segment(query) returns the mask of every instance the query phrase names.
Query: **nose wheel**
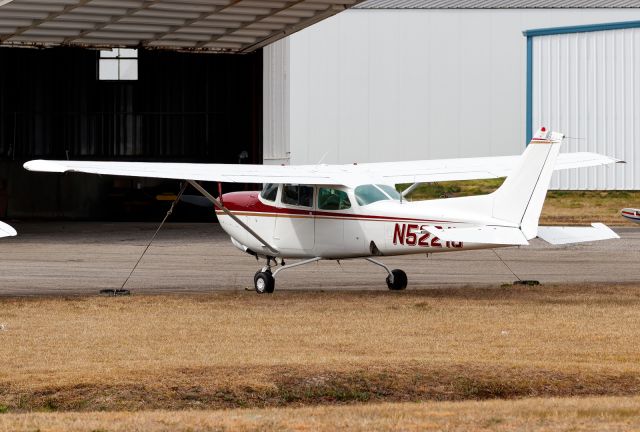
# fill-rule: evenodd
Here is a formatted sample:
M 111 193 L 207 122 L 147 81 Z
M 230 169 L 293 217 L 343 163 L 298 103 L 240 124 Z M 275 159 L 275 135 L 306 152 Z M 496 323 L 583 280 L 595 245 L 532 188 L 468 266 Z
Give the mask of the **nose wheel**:
M 254 279 L 254 285 L 256 292 L 260 294 L 269 293 L 273 293 L 275 286 L 275 280 L 270 270 L 264 271 L 259 271 L 255 274 Z
M 283 258 L 280 258 L 280 267 L 273 272 L 271 270 L 271 261 L 273 261 L 275 266 L 278 264 L 275 258 L 271 257 L 268 257 L 266 266 L 256 273 L 254 277 L 254 285 L 256 292 L 260 294 L 267 293 L 273 293 L 275 286 L 275 279 L 278 273 L 287 269 L 307 264 L 321 260 L 320 256 L 286 265 Z

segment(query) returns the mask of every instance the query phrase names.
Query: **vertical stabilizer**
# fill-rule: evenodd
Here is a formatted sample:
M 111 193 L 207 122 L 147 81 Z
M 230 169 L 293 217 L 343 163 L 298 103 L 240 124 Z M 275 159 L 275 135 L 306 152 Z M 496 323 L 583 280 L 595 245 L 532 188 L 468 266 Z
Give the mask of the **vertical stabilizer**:
M 562 133 L 548 132 L 543 126 L 534 136 L 510 176 L 508 176 L 502 186 L 492 194 L 493 200 L 493 217 L 513 223 L 517 223 L 527 239 L 534 238 L 537 234 L 538 222 L 563 137 Z

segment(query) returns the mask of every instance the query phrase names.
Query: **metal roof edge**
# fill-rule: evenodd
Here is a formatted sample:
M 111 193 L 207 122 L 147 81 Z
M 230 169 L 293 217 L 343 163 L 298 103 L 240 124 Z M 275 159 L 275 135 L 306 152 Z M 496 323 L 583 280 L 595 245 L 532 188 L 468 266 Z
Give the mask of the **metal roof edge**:
M 378 7 L 370 6 L 353 6 L 348 9 L 357 11 L 366 10 L 374 11 L 373 10 L 383 11 L 386 10 L 406 10 L 410 11 L 423 10 L 474 10 L 472 11 L 479 10 L 600 10 L 604 9 L 613 10 L 640 9 L 638 6 L 554 6 L 534 6 L 512 7 L 489 6 L 483 7 L 469 7 L 465 6 L 455 7 L 441 6 L 427 7 L 411 6 L 413 7 L 391 6 Z
M 611 30 L 634 28 L 640 27 L 640 21 L 624 21 L 622 22 L 582 25 L 558 27 L 525 30 L 522 32 L 524 36 L 529 37 L 563 34 L 589 32 Z

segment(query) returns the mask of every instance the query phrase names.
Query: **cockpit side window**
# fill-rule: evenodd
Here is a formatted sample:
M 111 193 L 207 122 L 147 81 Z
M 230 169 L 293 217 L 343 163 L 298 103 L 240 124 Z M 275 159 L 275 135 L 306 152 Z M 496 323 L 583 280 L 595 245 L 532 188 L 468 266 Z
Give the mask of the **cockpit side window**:
M 355 188 L 355 195 L 357 203 L 362 206 L 370 204 L 375 202 L 389 199 L 389 197 L 373 184 L 367 185 L 362 185 Z
M 266 184 L 265 184 L 261 193 L 261 197 L 266 200 L 270 201 L 275 202 L 277 196 L 278 188 L 279 184 L 272 184 L 268 183 Z
M 351 205 L 348 195 L 345 191 L 329 188 L 320 188 L 318 195 L 318 208 L 322 210 L 340 210 L 349 209 Z
M 283 188 L 281 200 L 283 204 L 293 205 L 300 206 L 308 207 L 312 207 L 313 199 L 313 188 L 312 186 L 285 184 Z

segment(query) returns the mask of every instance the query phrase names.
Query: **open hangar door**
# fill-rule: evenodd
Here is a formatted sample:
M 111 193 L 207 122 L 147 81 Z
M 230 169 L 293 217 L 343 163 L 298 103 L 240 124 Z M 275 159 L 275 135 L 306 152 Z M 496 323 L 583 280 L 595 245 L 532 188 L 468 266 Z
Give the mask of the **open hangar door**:
M 0 0 L 0 218 L 143 219 L 166 210 L 166 205 L 154 205 L 158 194 L 177 191 L 177 183 L 165 184 L 143 179 L 97 178 L 73 174 L 62 176 L 27 173 L 21 168 L 24 161 L 37 158 L 61 159 L 243 163 L 260 163 L 262 159 L 262 47 L 356 4 L 359 0 L 302 0 L 290 1 L 218 0 L 208 2 L 185 0 Z
M 259 163 L 261 156 L 262 59 L 260 51 L 242 56 L 193 54 L 161 51 L 137 50 L 137 79 L 100 80 L 100 51 L 71 48 L 34 49 L 0 48 L 0 55 L 0 135 L 1 173 L 6 192 L 6 216 L 13 218 L 43 217 L 72 218 L 139 219 L 164 211 L 166 204 L 157 199 L 167 192 L 176 192 L 179 183 L 142 179 L 100 177 L 78 174 L 56 175 L 26 172 L 21 166 L 28 159 L 129 160 L 228 163 Z M 203 211 L 193 207 L 192 213 L 203 215 Z M 190 205 L 180 205 L 181 211 L 189 210 Z
M 524 32 L 527 39 L 527 143 L 536 128 L 542 124 L 567 135 L 562 152 L 589 151 L 608 155 L 627 161 L 624 166 L 578 169 L 554 174 L 551 188 L 565 190 L 640 190 L 640 46 L 640 21 L 530 30 Z

